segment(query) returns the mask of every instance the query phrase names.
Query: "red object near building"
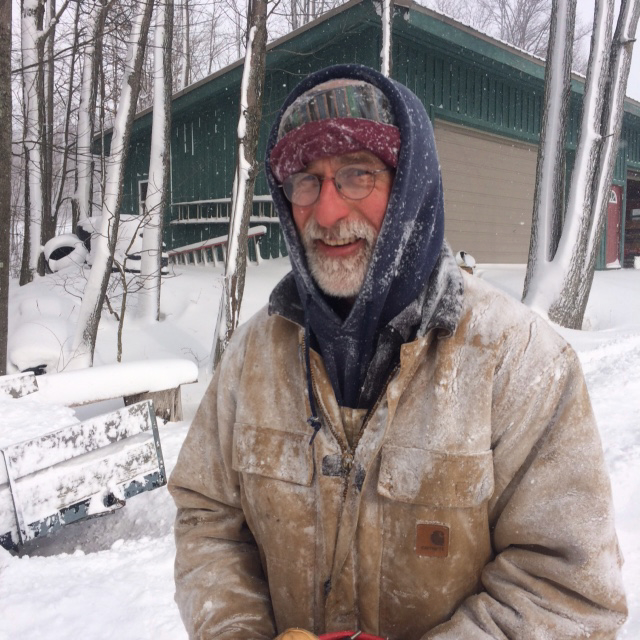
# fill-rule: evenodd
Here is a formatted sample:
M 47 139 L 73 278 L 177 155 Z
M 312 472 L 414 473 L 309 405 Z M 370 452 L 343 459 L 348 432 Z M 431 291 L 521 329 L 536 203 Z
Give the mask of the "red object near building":
M 619 259 L 620 257 L 621 231 L 623 190 L 621 186 L 613 185 L 611 188 L 607 213 L 606 244 L 606 266 L 609 268 L 616 268 L 621 266 Z

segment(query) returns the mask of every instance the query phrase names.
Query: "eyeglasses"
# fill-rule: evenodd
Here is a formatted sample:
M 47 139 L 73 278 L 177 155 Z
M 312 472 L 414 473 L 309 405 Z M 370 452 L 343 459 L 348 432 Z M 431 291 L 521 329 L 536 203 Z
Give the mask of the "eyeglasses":
M 370 195 L 374 188 L 377 174 L 390 171 L 390 167 L 374 170 L 366 169 L 355 166 L 345 166 L 336 171 L 335 176 L 323 178 L 309 173 L 296 173 L 286 178 L 281 186 L 287 199 L 292 203 L 299 206 L 308 206 L 316 202 L 320 194 L 322 182 L 326 180 L 332 180 L 340 194 L 346 198 L 353 200 L 361 200 Z

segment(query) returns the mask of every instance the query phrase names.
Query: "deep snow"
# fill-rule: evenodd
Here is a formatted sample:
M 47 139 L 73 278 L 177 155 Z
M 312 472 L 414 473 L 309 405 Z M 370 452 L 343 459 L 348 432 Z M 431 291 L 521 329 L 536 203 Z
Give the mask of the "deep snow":
M 0 640 L 47 637 L 51 640 L 71 638 L 134 640 L 179 640 L 186 637 L 173 598 L 173 504 L 165 488 L 131 498 L 125 509 L 104 518 L 68 526 L 63 532 L 37 543 L 20 558 L 0 549 Z M 580 354 L 611 472 L 620 541 L 625 558 L 624 572 L 631 614 L 619 638 L 640 639 L 640 425 L 640 270 L 597 272 L 585 324 L 587 331 L 559 330 Z M 129 319 L 125 320 L 124 360 L 185 357 L 200 366 L 200 382 L 183 387 L 184 422 L 163 424 L 160 429 L 164 458 L 169 472 L 173 467 L 180 447 L 208 379 L 205 369 L 211 347 L 221 285 L 222 267 L 176 267 L 175 276 L 165 279 L 161 305 L 163 321 L 153 326 Z M 78 306 L 69 280 L 58 274 L 11 291 L 10 343 L 15 361 L 25 363 L 46 350 L 48 362 L 58 362 L 62 343 L 71 337 Z M 39 428 L 52 430 L 70 418 L 70 409 L 45 407 L 29 397 L 19 400 L 0 400 L 0 436 L 18 441 Z M 288 260 L 276 260 L 249 267 L 242 317 L 246 318 L 266 303 L 271 287 L 289 270 Z M 476 273 L 519 299 L 524 277 L 524 267 L 480 265 Z M 116 321 L 107 316 L 100 327 L 96 363 L 113 363 L 116 351 Z

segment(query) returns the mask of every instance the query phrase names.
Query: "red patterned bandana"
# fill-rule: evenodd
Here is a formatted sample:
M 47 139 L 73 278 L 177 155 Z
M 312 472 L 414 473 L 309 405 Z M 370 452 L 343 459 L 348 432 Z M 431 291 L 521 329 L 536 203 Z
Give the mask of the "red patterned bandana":
M 279 139 L 270 156 L 270 164 L 276 179 L 282 182 L 286 177 L 301 170 L 316 159 L 367 149 L 389 166 L 396 167 L 400 143 L 400 133 L 387 99 L 382 92 L 369 83 L 345 79 L 337 79 L 318 85 L 300 96 L 289 106 L 282 118 L 278 133 Z

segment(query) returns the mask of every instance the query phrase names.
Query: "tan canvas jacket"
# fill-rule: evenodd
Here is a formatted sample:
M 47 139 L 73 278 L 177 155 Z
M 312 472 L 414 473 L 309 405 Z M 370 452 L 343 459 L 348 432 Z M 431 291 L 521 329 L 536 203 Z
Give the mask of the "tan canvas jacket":
M 580 367 L 574 352 L 546 323 L 514 301 L 475 278 L 466 277 L 463 310 L 456 331 L 448 338 L 433 331 L 402 347 L 401 363 L 358 437 L 355 453 L 350 455 L 339 409 L 319 355 L 311 352 L 313 381 L 323 425 L 312 446 L 301 327 L 263 310 L 236 332 L 192 425 L 169 484 L 178 508 L 176 524 L 176 599 L 191 638 L 270 639 L 288 627 L 301 627 L 318 633 L 355 628 L 394 640 L 515 638 L 520 639 L 614 638 L 626 615 L 609 484 L 599 438 Z

